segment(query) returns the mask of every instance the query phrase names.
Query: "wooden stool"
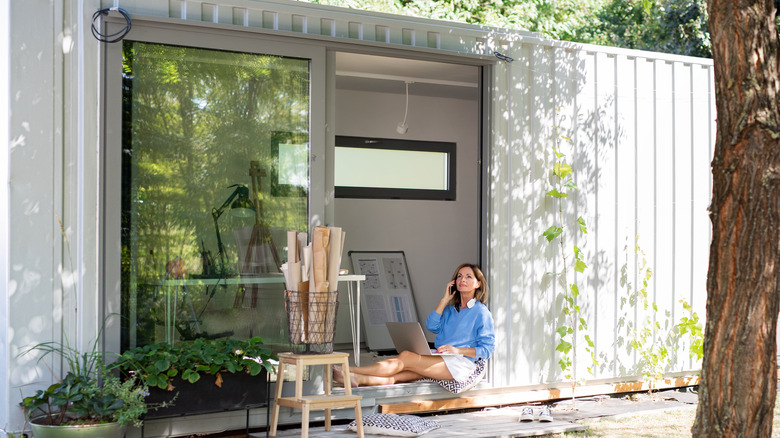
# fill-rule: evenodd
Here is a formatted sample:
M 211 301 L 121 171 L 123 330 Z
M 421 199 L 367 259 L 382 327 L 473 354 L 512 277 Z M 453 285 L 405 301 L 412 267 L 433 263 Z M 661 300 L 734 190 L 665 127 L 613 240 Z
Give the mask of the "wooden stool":
M 362 414 L 360 403 L 362 396 L 353 395 L 351 390 L 348 359 L 350 354 L 336 352 L 328 354 L 306 354 L 278 353 L 279 363 L 277 374 L 277 381 L 269 435 L 275 437 L 278 423 L 279 407 L 284 406 L 302 410 L 302 438 L 308 438 L 309 415 L 310 409 L 325 409 L 325 430 L 329 431 L 331 427 L 331 408 L 346 407 L 354 407 L 355 413 L 358 437 L 363 438 Z M 306 396 L 302 394 L 304 367 L 310 365 L 325 365 L 324 386 L 324 394 Z M 291 397 L 281 397 L 285 364 L 291 364 L 296 366 L 295 396 Z M 331 368 L 332 364 L 341 364 L 345 383 L 345 395 L 331 395 Z

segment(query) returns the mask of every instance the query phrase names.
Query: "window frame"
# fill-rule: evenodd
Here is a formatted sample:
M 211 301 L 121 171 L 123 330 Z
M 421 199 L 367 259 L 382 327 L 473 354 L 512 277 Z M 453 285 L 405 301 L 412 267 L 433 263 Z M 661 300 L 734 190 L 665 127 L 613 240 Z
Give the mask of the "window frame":
M 191 47 L 204 49 L 272 55 L 308 59 L 310 64 L 309 175 L 308 220 L 310 230 L 325 216 L 325 187 L 318 182 L 325 180 L 325 163 L 315 157 L 324 156 L 326 139 L 324 131 L 315 127 L 325 125 L 326 50 L 323 46 L 285 42 L 280 38 L 243 30 L 175 24 L 171 21 L 160 22 L 140 19 L 134 20 L 132 31 L 123 39 L 142 42 Z M 102 320 L 106 320 L 106 315 L 121 314 L 121 208 L 122 125 L 122 44 L 103 45 L 101 80 L 103 95 L 98 124 L 101 134 L 101 165 L 100 178 L 103 188 L 100 198 L 100 234 L 102 238 L 99 247 L 102 270 L 99 287 L 102 292 Z M 121 324 L 117 323 L 105 326 L 103 350 L 119 352 L 121 347 Z M 106 24 L 107 32 L 115 32 L 122 28 L 121 22 L 110 20 Z
M 375 187 L 335 186 L 335 198 L 389 199 L 427 200 L 456 201 L 456 167 L 457 143 L 453 142 L 415 140 L 346 136 L 337 135 L 335 139 L 335 148 L 341 147 L 369 149 L 447 153 L 447 188 L 442 190 L 428 189 L 393 188 Z

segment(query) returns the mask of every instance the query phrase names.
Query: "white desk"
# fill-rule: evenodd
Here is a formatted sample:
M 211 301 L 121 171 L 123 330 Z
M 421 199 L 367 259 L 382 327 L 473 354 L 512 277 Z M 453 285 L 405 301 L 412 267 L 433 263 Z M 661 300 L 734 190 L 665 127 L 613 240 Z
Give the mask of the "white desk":
M 346 281 L 348 286 L 348 296 L 350 311 L 350 321 L 352 332 L 354 358 L 356 366 L 360 366 L 360 282 L 365 280 L 365 275 L 339 275 L 339 281 Z M 352 289 L 352 285 L 353 281 L 356 285 L 356 298 L 353 302 Z
M 277 275 L 269 275 L 261 277 L 196 278 L 178 279 L 172 279 L 164 280 L 160 285 L 168 287 L 174 287 L 175 293 L 179 292 L 177 286 L 205 286 L 230 285 L 275 284 L 284 284 L 284 279 L 283 275 L 279 274 Z M 351 329 L 355 364 L 360 367 L 360 282 L 365 280 L 365 275 L 338 275 L 339 282 L 347 282 L 347 289 L 349 305 Z M 173 333 L 171 328 L 174 321 L 168 319 L 172 316 L 167 313 L 166 324 L 166 334 L 171 338 L 168 342 L 172 342 Z M 353 282 L 355 285 L 355 299 L 353 299 Z

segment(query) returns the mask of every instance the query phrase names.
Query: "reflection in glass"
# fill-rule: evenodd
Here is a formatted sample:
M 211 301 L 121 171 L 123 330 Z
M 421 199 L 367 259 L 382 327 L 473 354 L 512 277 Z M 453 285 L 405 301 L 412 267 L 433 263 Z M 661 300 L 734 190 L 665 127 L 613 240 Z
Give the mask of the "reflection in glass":
M 163 341 L 174 342 L 201 337 L 213 338 L 262 336 L 266 343 L 283 345 L 287 342 L 282 279 L 279 266 L 285 253 L 283 246 L 286 229 L 307 231 L 309 179 L 309 61 L 305 59 L 201 49 L 126 41 L 123 48 L 122 205 L 122 349 Z

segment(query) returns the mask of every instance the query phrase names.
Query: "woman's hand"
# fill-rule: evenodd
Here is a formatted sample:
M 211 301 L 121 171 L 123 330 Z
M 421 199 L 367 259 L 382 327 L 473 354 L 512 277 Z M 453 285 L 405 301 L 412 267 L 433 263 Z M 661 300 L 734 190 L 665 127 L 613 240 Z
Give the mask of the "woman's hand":
M 443 345 L 439 347 L 435 350 L 439 353 L 452 354 L 460 354 L 460 349 L 451 345 L 447 344 L 448 345 Z
M 441 300 L 447 303 L 449 303 L 449 302 L 453 295 L 450 291 L 451 291 L 451 288 L 455 287 L 455 280 L 449 282 L 445 288 L 444 294 Z
M 437 353 L 454 354 L 458 354 L 471 357 L 476 357 L 476 349 L 472 347 L 466 347 L 460 348 L 447 344 L 448 345 L 443 345 L 437 348 Z
M 442 314 L 444 310 L 449 303 L 453 295 L 450 291 L 451 287 L 455 286 L 455 280 L 449 282 L 445 288 L 444 294 L 440 301 L 436 307 L 435 310 L 438 314 Z

